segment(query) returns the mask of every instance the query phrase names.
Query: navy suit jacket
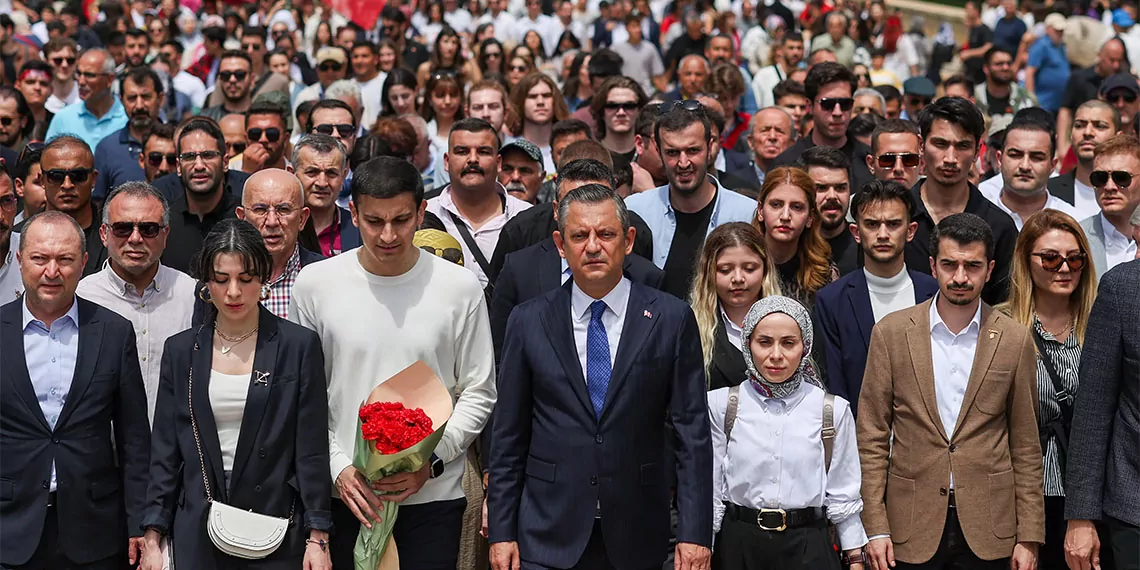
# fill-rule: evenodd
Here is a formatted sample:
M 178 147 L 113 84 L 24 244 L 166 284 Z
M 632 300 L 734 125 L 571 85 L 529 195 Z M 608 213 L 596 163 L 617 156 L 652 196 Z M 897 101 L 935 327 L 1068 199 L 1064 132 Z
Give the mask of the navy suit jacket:
M 712 456 L 704 371 L 697 323 L 689 306 L 679 299 L 635 282 L 632 286 L 601 419 L 595 415 L 575 345 L 571 317 L 571 282 L 521 305 L 510 316 L 505 339 L 492 438 L 488 500 L 490 542 L 518 541 L 521 560 L 562 569 L 578 563 L 592 534 L 599 506 L 602 537 L 609 546 L 609 559 L 618 570 L 642 569 L 662 565 L 668 552 L 670 533 L 670 493 L 665 440 L 675 440 L 677 541 L 710 546 L 712 539 Z
M 828 388 L 832 392 L 850 402 L 852 413 L 856 413 L 868 353 L 871 334 L 875 321 L 865 274 L 861 269 L 849 273 L 817 292 L 814 318 L 818 330 L 822 332 L 822 340 L 825 350 Z M 937 281 L 928 275 L 908 269 L 912 281 L 915 295 L 915 304 L 921 303 L 933 297 L 938 291 Z
M 344 252 L 360 247 L 363 243 L 359 229 L 352 221 L 350 210 L 339 208 L 339 229 L 341 241 L 341 251 Z M 302 263 L 305 263 L 303 259 Z
M 126 549 L 128 536 L 142 536 L 141 523 L 148 476 L 150 433 L 146 396 L 138 361 L 134 329 L 130 322 L 106 308 L 78 298 L 78 354 L 68 396 L 53 429 L 47 421 L 30 378 L 23 345 L 22 298 L 0 307 L 0 444 L 0 544 L 0 565 L 7 567 L 24 565 L 38 548 L 45 522 L 53 461 L 56 469 L 59 548 L 74 563 L 86 564 L 118 554 Z

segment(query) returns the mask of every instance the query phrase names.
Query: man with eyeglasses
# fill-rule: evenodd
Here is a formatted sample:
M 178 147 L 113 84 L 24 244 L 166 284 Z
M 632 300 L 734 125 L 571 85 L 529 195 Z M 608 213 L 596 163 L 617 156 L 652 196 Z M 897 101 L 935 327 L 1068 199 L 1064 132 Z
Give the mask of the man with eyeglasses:
M 20 234 L 13 231 L 18 208 L 17 199 L 13 186 L 12 180 L 5 167 L 0 173 L 0 304 L 15 300 L 24 291 L 19 265 L 16 258 L 16 253 L 19 248 Z
M 139 165 L 145 175 L 146 182 L 150 183 L 161 177 L 175 172 L 178 164 L 178 157 L 174 140 L 175 126 L 166 124 L 156 124 L 151 130 L 144 143 L 143 149 L 138 158 Z
M 275 103 L 264 101 L 253 104 L 245 116 L 245 121 L 247 145 L 244 152 L 230 162 L 230 167 L 252 174 L 266 168 L 274 168 L 292 171 L 292 166 L 284 156 L 287 139 L 285 108 Z
M 1083 220 L 1081 224 L 1089 240 L 1090 252 L 1098 280 L 1110 269 L 1136 258 L 1138 247 L 1132 236 L 1131 215 L 1140 205 L 1140 140 L 1129 134 L 1120 134 L 1098 145 L 1089 181 L 1096 191 L 1097 201 L 1101 209 L 1100 213 Z
M 1111 104 L 1120 114 L 1121 122 L 1121 130 L 1127 130 L 1131 127 L 1136 115 L 1140 110 L 1140 84 L 1134 76 L 1128 73 L 1119 73 L 1108 78 L 1102 83 L 1099 93 L 1099 98 Z
M 804 83 L 804 93 L 808 101 L 808 112 L 813 124 L 812 130 L 777 158 L 773 163 L 773 167 L 792 165 L 806 149 L 816 146 L 828 146 L 842 150 L 849 158 L 850 162 L 849 181 L 855 189 L 874 179 L 866 165 L 866 158 L 870 153 L 870 147 L 847 135 L 847 128 L 851 120 L 857 81 L 852 71 L 836 62 L 822 62 L 810 68 Z
M 984 70 L 986 81 L 975 86 L 975 98 L 977 106 L 992 119 L 1001 116 L 1012 115 L 1025 108 L 1036 106 L 1036 100 L 1033 94 L 1016 82 L 1015 53 L 997 45 L 995 39 L 995 46 L 986 52 Z
M 129 118 L 125 127 L 103 139 L 95 148 L 95 167 L 100 172 L 93 196 L 100 201 L 109 195 L 111 190 L 124 182 L 143 178 L 144 173 L 140 165 L 140 156 L 143 150 L 143 143 L 147 138 L 152 127 L 160 121 L 160 111 L 163 101 L 164 86 L 155 72 L 147 67 L 130 68 L 120 82 L 121 102 Z
M 83 277 L 100 270 L 107 257 L 107 250 L 103 245 L 98 232 L 101 211 L 92 200 L 92 192 L 98 173 L 94 168 L 94 156 L 87 144 L 80 138 L 70 135 L 61 135 L 50 140 L 42 152 L 40 180 L 45 190 L 46 209 L 63 212 L 75 220 L 83 230 L 86 237 L 87 262 L 83 269 Z
M 389 3 L 382 8 L 380 16 L 382 25 L 383 37 L 391 40 L 395 43 L 397 50 L 402 51 L 402 60 L 409 69 L 417 69 L 420 65 L 428 60 L 429 56 L 427 47 L 407 37 L 408 22 L 407 17 L 398 7 Z M 496 29 L 499 34 L 508 34 L 512 32 L 508 29 Z
M 131 181 L 114 188 L 104 206 L 100 236 L 109 253 L 109 261 L 98 272 L 81 279 L 76 291 L 78 295 L 117 313 L 133 323 L 140 367 L 147 398 L 148 417 L 153 424 L 164 344 L 169 337 L 190 327 L 196 296 L 195 280 L 181 272 L 162 265 L 160 261 L 169 233 L 169 204 L 151 184 L 139 181 Z
M 124 107 L 112 92 L 111 86 L 114 79 L 114 61 L 106 50 L 98 48 L 92 48 L 81 55 L 76 65 L 76 75 L 79 85 L 80 101 L 58 111 L 53 119 L 44 139 L 49 140 L 61 134 L 71 134 L 80 138 L 91 148 L 95 148 L 102 139 L 126 126 L 128 121 L 128 116 Z
M 222 56 L 218 67 L 216 92 L 220 90 L 222 94 L 222 101 L 218 104 L 202 111 L 202 116 L 218 121 L 224 116 L 231 113 L 245 113 L 250 108 L 253 78 L 252 69 L 252 60 L 247 53 L 235 50 L 225 52 Z
M 52 93 L 45 103 L 45 108 L 52 113 L 57 113 L 66 106 L 79 101 L 79 88 L 75 78 L 78 47 L 75 41 L 69 38 L 56 38 L 45 43 L 42 51 L 45 59 L 52 67 Z
M 895 181 L 909 188 L 914 187 L 923 171 L 921 140 L 917 123 L 902 119 L 887 119 L 875 128 L 871 136 L 871 153 L 867 158 L 867 165 L 875 179 L 882 181 Z
M 318 50 L 316 58 L 318 81 L 299 92 L 293 100 L 293 112 L 296 113 L 297 106 L 306 101 L 326 99 L 326 91 L 333 83 L 346 77 L 347 61 L 346 52 L 338 46 L 326 46 Z

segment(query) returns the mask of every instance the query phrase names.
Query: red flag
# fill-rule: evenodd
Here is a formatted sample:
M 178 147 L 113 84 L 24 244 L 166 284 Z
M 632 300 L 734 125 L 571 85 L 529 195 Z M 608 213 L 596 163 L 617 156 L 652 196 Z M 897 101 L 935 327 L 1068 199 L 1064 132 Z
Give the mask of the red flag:
M 365 30 L 372 30 L 375 26 L 380 13 L 385 4 L 385 0 L 330 0 L 331 8 L 342 14 L 361 27 Z

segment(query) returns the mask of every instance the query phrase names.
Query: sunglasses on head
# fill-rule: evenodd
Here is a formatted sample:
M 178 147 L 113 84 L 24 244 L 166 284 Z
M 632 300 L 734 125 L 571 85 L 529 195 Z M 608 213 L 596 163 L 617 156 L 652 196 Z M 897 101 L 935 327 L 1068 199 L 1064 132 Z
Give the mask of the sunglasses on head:
M 67 65 L 74 65 L 76 61 L 76 57 L 55 57 L 51 59 L 55 66 L 59 66 L 62 65 L 66 62 Z
M 1132 103 L 1136 101 L 1138 97 L 1137 94 L 1126 90 L 1119 90 L 1108 93 L 1105 96 L 1106 101 L 1110 103 L 1115 103 L 1121 100 L 1126 103 Z
M 93 171 L 91 168 L 77 168 L 75 169 L 55 169 L 43 170 L 43 174 L 48 182 L 58 185 L 64 183 L 69 177 L 74 184 L 82 184 L 86 182 Z
M 670 103 L 661 104 L 658 110 L 658 115 L 662 116 L 676 109 L 680 109 L 691 112 L 700 111 L 703 107 L 699 101 L 695 99 L 690 99 L 686 100 L 677 100 Z
M 313 130 L 318 133 L 332 136 L 335 131 L 342 138 L 346 138 L 352 135 L 355 131 L 355 127 L 350 124 L 321 124 L 313 127 Z
M 141 222 L 137 223 L 129 222 L 115 222 L 110 225 L 111 232 L 114 237 L 121 239 L 126 239 L 132 236 L 136 228 L 142 238 L 151 239 L 157 237 L 163 228 L 162 224 L 155 222 Z
M 218 73 L 218 79 L 223 82 L 227 82 L 233 79 L 240 81 L 244 81 L 248 75 L 248 72 L 239 70 L 240 71 L 226 71 Z
M 623 110 L 627 112 L 632 112 L 638 109 L 639 105 L 635 102 L 608 102 L 604 104 L 604 110 L 614 111 Z
M 258 128 L 252 128 L 247 131 L 247 138 L 251 141 L 259 141 L 263 133 L 268 141 L 272 143 L 279 140 L 281 136 L 281 131 L 276 128 L 268 128 L 264 129 Z
M 850 111 L 854 105 L 854 98 L 824 98 L 819 100 L 817 104 L 825 111 L 832 112 L 837 104 L 843 112 Z
M 884 153 L 877 158 L 877 162 L 880 168 L 893 168 L 896 164 L 898 160 L 902 160 L 903 166 L 907 168 L 913 168 L 918 166 L 920 161 L 920 156 L 915 153 Z
M 324 72 L 330 72 L 328 71 L 338 72 L 343 69 L 343 65 L 339 63 L 333 62 L 324 62 L 319 65 L 318 70 Z
M 1118 188 L 1126 188 L 1130 187 L 1133 180 L 1133 175 L 1125 171 L 1114 171 L 1096 170 L 1091 172 L 1089 178 L 1091 185 L 1095 188 L 1102 188 L 1107 185 L 1110 178 Z
M 176 164 L 178 158 L 178 154 L 172 153 L 165 154 L 158 152 L 149 152 L 147 156 L 148 163 L 153 167 L 158 167 L 162 165 L 164 158 L 168 165 L 173 166 Z
M 1043 269 L 1052 272 L 1059 272 L 1063 264 L 1067 263 L 1070 271 L 1080 271 L 1084 267 L 1087 260 L 1087 254 L 1082 252 L 1065 256 L 1055 252 L 1042 252 L 1040 253 L 1032 253 L 1031 255 L 1040 258 Z

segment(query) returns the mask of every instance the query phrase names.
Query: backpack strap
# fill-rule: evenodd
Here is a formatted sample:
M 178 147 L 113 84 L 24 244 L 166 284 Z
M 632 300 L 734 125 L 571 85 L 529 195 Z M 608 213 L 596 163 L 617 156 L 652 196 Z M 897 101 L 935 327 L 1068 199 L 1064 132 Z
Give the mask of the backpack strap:
M 728 398 L 723 427 L 725 432 L 726 444 L 730 439 L 730 435 L 737 418 L 739 403 L 739 399 L 740 385 L 736 385 L 729 388 Z
M 823 411 L 821 437 L 824 447 L 825 471 L 829 472 L 833 453 L 834 441 L 836 433 L 834 418 L 835 395 L 825 392 Z

